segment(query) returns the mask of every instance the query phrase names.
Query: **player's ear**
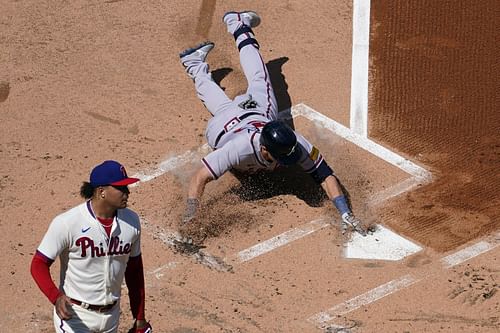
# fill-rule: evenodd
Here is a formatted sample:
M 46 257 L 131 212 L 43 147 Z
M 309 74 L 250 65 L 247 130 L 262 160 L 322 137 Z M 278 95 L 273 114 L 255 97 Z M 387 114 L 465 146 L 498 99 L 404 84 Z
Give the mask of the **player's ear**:
M 103 186 L 99 186 L 96 190 L 97 190 L 97 196 L 101 198 L 104 198 L 105 196 L 104 192 L 105 188 Z

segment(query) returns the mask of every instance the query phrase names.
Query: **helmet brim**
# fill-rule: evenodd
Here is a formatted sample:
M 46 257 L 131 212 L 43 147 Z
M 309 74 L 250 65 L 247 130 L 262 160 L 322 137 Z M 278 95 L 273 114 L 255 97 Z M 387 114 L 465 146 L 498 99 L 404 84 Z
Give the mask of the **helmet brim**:
M 297 149 L 300 147 L 297 147 L 292 153 L 288 155 L 280 156 L 275 157 L 279 164 L 287 166 L 296 164 L 300 159 L 302 155 L 301 149 Z

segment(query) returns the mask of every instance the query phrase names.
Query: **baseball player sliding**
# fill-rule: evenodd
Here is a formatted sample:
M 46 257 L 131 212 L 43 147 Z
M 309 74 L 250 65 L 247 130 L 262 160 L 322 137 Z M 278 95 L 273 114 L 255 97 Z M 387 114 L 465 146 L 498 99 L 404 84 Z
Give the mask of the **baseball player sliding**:
M 257 13 L 249 11 L 227 13 L 222 17 L 229 33 L 233 35 L 240 55 L 240 62 L 248 83 L 247 92 L 231 100 L 213 80 L 205 59 L 215 45 L 210 41 L 184 51 L 180 54 L 180 60 L 188 75 L 193 79 L 198 97 L 213 116 L 208 122 L 206 136 L 209 146 L 214 150 L 202 159 L 202 164 L 190 181 L 183 223 L 188 223 L 195 218 L 206 184 L 221 177 L 225 172 L 231 170 L 250 173 L 262 171 L 274 171 L 280 166 L 288 166 L 297 164 L 322 187 L 339 212 L 342 219 L 343 230 L 350 227 L 365 236 L 369 230 L 352 212 L 334 173 L 315 146 L 283 122 L 278 119 L 277 103 L 266 66 L 259 50 L 259 46 L 252 29 L 258 26 L 261 20 Z
M 123 166 L 115 161 L 108 160 L 95 167 L 90 174 L 90 182 L 84 182 L 80 190 L 81 195 L 87 201 L 57 216 L 51 223 L 32 260 L 31 273 L 36 283 L 54 306 L 53 314 L 55 331 L 61 333 L 118 332 L 120 309 L 121 286 L 124 276 L 129 292 L 130 306 L 135 321 L 129 333 L 152 333 L 152 328 L 145 318 L 145 293 L 143 267 L 140 244 L 141 227 L 138 215 L 131 210 L 126 208 L 129 195 L 128 185 L 137 182 L 138 178 L 129 178 Z M 60 261 L 60 285 L 58 289 L 50 276 L 50 266 L 59 255 Z

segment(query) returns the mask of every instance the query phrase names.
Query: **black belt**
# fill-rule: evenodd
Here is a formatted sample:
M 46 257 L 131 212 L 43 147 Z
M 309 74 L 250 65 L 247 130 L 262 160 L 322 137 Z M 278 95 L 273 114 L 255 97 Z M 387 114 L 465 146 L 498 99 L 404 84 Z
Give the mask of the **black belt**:
M 85 303 L 75 299 L 70 298 L 71 303 L 78 305 L 86 309 L 93 311 L 102 313 L 103 312 L 107 312 L 113 308 L 116 304 L 117 303 L 116 301 L 110 304 L 104 305 L 94 305 Z
M 255 115 L 261 115 L 262 117 L 262 114 L 257 112 L 248 112 L 250 113 L 246 113 L 238 117 L 235 117 L 240 121 L 250 116 Z M 218 135 L 216 139 L 214 144 L 214 148 L 215 148 L 222 137 L 226 132 L 226 131 L 224 128 Z

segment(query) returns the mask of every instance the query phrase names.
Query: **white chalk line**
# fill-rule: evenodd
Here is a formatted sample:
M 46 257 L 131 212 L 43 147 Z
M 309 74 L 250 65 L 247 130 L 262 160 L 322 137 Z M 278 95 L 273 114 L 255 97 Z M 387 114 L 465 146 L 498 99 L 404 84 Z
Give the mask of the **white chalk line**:
M 337 316 L 341 316 L 353 311 L 363 306 L 374 302 L 399 290 L 407 287 L 419 281 L 410 275 L 406 275 L 399 278 L 388 282 L 369 291 L 337 305 L 327 310 L 310 317 L 307 321 L 314 323 L 319 328 L 324 329 L 330 326 L 332 326 L 327 323 L 337 318 Z M 340 326 L 333 324 L 338 328 Z
M 150 223 L 147 219 L 142 218 L 143 229 L 147 229 L 154 238 L 160 239 L 165 245 L 175 248 L 179 248 L 179 243 L 183 242 L 181 235 L 174 231 L 167 230 L 155 224 Z M 209 253 L 203 249 L 198 249 L 197 251 L 189 252 L 185 254 L 195 259 L 199 263 L 212 269 L 225 272 L 229 271 L 233 268 L 221 259 Z M 148 273 L 154 274 L 157 278 L 162 277 L 158 274 L 167 268 L 173 268 L 177 266 L 177 262 L 169 262 L 156 269 Z
M 431 173 L 421 167 L 363 136 L 359 135 L 342 125 L 316 111 L 305 104 L 301 103 L 292 107 L 291 112 L 293 117 L 301 116 L 313 122 L 322 126 L 326 129 L 366 150 L 372 154 L 397 167 L 414 177 L 415 182 L 422 183 L 430 181 L 431 177 Z M 150 181 L 166 173 L 176 169 L 194 160 L 198 157 L 210 151 L 209 145 L 205 144 L 193 151 L 188 151 L 180 155 L 169 158 L 161 162 L 156 168 L 136 173 L 132 176 L 138 178 L 143 182 Z
M 315 123 L 319 124 L 345 139 L 350 141 L 391 164 L 398 167 L 413 176 L 378 193 L 370 201 L 370 205 L 375 205 L 409 190 L 420 184 L 430 181 L 430 173 L 426 170 L 390 151 L 353 132 L 349 129 L 314 110 L 304 104 L 299 104 L 291 108 L 291 113 L 293 117 L 302 116 Z M 320 229 L 314 221 L 300 228 L 291 230 L 287 233 L 275 237 L 269 240 L 242 251 L 237 256 L 241 262 L 247 261 L 305 236 Z M 191 161 L 204 152 L 208 151 L 209 147 L 205 144 L 195 151 L 189 151 L 181 155 L 163 161 L 157 168 L 152 171 L 138 173 L 134 176 L 144 181 L 149 181 L 165 173 L 173 170 Z
M 353 132 L 363 137 L 367 137 L 368 133 L 368 86 L 369 64 L 369 43 L 370 21 L 370 0 L 353 0 L 353 37 L 351 75 L 351 89 L 350 112 L 350 127 Z
M 196 150 L 192 151 L 187 151 L 181 155 L 172 157 L 165 160 L 160 163 L 156 168 L 152 170 L 148 170 L 136 173 L 131 177 L 138 178 L 142 181 L 131 185 L 138 185 L 142 182 L 150 181 L 166 173 L 174 170 L 184 165 L 193 161 L 202 154 L 206 154 L 210 149 L 208 144 L 204 144 Z
M 422 280 L 416 278 L 411 275 L 406 275 L 388 282 L 367 292 L 335 306 L 327 310 L 312 316 L 306 319 L 320 329 L 332 328 L 338 330 L 344 329 L 343 327 L 331 322 L 339 317 L 358 309 L 362 306 L 371 304 L 384 297 L 406 288 Z M 494 240 L 490 242 L 486 241 L 481 241 L 440 259 L 444 269 L 448 269 L 455 266 L 463 263 L 480 255 L 490 251 L 500 245 L 500 234 L 498 234 Z
M 308 224 L 295 228 L 258 244 L 239 252 L 236 256 L 239 262 L 245 262 L 283 246 L 289 243 L 304 237 L 314 232 L 322 229 L 328 226 L 332 223 L 331 219 L 324 218 L 309 222 Z
M 389 199 L 395 197 L 399 195 L 407 192 L 427 182 L 427 180 L 422 180 L 417 177 L 411 177 L 401 181 L 398 183 L 378 192 L 374 195 L 371 198 L 369 205 L 373 207 L 380 204 Z
M 420 166 L 405 158 L 380 145 L 363 136 L 357 134 L 348 128 L 318 112 L 304 104 L 301 103 L 291 108 L 293 117 L 300 115 L 321 126 L 331 131 L 341 137 L 353 143 L 363 149 L 380 158 L 385 161 L 422 181 L 429 181 L 431 176 L 430 172 Z
M 480 242 L 465 248 L 453 254 L 447 256 L 441 259 L 441 261 L 445 268 L 449 268 L 453 267 L 473 258 L 489 251 L 493 249 L 499 245 L 498 241 L 494 242 L 480 241 Z
M 154 275 L 155 278 L 159 280 L 164 276 L 164 271 L 166 270 L 173 269 L 177 267 L 179 263 L 175 261 L 171 261 L 173 262 L 168 262 L 168 263 L 161 266 L 151 271 L 148 271 L 147 274 L 150 275 Z

